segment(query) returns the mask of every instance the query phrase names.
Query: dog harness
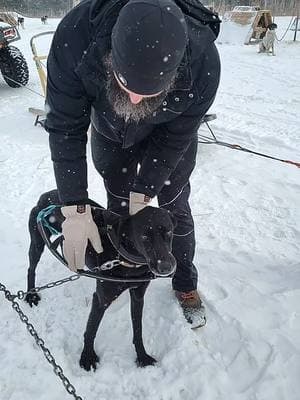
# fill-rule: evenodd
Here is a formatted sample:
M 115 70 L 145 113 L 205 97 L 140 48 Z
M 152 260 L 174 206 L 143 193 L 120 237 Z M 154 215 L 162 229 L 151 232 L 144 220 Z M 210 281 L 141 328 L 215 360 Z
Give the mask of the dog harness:
M 124 282 L 145 282 L 156 278 L 154 274 L 149 270 L 146 261 L 142 255 L 129 253 L 120 242 L 117 222 L 121 216 L 101 207 L 96 207 L 92 206 L 92 209 L 96 215 L 95 221 L 98 227 L 100 235 L 106 234 L 117 254 L 117 258 L 107 261 L 91 270 L 78 270 L 78 274 L 89 277 L 105 281 Z M 60 228 L 63 217 L 60 210 L 61 206 L 57 205 L 51 205 L 40 211 L 37 217 L 37 226 L 45 244 L 53 255 L 62 263 L 67 267 L 67 263 L 62 252 L 62 243 L 64 239 Z M 119 266 L 129 268 L 136 269 L 140 268 L 146 272 L 141 271 L 141 276 L 133 277 L 123 277 L 105 273 Z M 52 241 L 51 236 L 56 236 Z

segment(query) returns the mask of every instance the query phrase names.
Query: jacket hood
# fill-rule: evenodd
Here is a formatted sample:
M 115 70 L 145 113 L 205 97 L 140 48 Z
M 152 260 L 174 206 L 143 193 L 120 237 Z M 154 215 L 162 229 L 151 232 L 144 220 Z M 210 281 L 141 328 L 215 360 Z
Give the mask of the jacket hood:
M 127 0 L 93 0 L 91 1 L 89 17 L 91 26 L 91 31 L 94 36 L 103 36 L 110 35 L 114 24 L 119 14 L 120 9 L 129 1 Z

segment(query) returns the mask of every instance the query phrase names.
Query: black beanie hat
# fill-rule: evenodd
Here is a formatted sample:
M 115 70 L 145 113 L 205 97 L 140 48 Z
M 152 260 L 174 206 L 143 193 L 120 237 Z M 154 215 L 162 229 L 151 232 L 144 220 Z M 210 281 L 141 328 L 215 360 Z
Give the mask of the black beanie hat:
M 112 32 L 112 57 L 113 67 L 116 74 L 121 83 L 129 90 L 137 94 L 144 95 L 150 95 L 158 93 L 164 89 L 175 75 L 178 67 L 183 57 L 188 39 L 186 22 L 183 13 L 173 0 L 130 0 L 121 10 L 118 18 Z

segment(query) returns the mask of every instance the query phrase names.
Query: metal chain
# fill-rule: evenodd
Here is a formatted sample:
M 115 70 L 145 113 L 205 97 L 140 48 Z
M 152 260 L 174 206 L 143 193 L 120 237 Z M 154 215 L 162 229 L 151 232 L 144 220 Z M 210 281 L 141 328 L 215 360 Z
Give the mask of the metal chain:
M 12 308 L 16 311 L 19 316 L 20 320 L 25 324 L 27 329 L 30 334 L 35 340 L 36 344 L 40 347 L 46 359 L 50 365 L 52 365 L 54 373 L 59 377 L 68 393 L 73 396 L 75 400 L 83 400 L 83 398 L 77 395 L 75 387 L 71 384 L 69 380 L 65 375 L 61 366 L 57 364 L 54 357 L 46 346 L 44 340 L 40 338 L 37 332 L 34 327 L 29 321 L 28 317 L 24 314 L 19 305 L 15 300 L 16 296 L 12 295 L 10 291 L 4 285 L 0 283 L 0 289 L 4 294 L 5 298 L 11 303 Z M 61 280 L 59 284 L 65 283 L 66 280 Z M 58 286 L 56 282 L 53 282 L 53 286 L 49 287 Z M 69 281 L 74 279 L 70 279 L 74 276 L 69 277 L 71 278 L 65 278 Z M 46 288 L 49 284 L 42 287 L 38 289 Z M 20 291 L 17 293 L 21 292 L 25 295 L 27 293 Z
M 45 285 L 38 287 L 36 287 L 26 292 L 21 290 L 18 291 L 16 295 L 11 295 L 12 299 L 17 298 L 20 300 L 23 300 L 27 294 L 34 294 L 46 289 L 56 287 L 62 285 L 62 284 L 74 281 L 80 278 L 81 276 L 77 274 L 75 274 L 65 278 L 51 282 Z
M 66 283 L 75 281 L 79 279 L 84 275 L 75 274 L 70 276 L 56 281 L 50 282 L 42 286 L 37 286 L 28 291 L 19 290 L 16 294 L 11 294 L 12 299 L 18 298 L 19 300 L 23 300 L 27 294 L 35 294 L 43 290 L 55 287 L 62 285 Z M 95 271 L 110 270 L 119 265 L 123 265 L 127 267 L 137 268 L 141 266 L 140 264 L 130 264 L 119 260 L 118 258 L 114 260 L 108 261 L 100 266 L 94 269 Z M 102 277 L 99 277 L 100 280 L 106 278 Z M 92 277 L 96 279 L 98 277 L 94 276 Z
M 285 32 L 280 39 L 277 38 L 277 34 L 276 36 L 276 40 L 279 42 L 280 42 L 284 39 L 290 28 L 294 20 L 294 17 L 292 17 L 288 26 Z

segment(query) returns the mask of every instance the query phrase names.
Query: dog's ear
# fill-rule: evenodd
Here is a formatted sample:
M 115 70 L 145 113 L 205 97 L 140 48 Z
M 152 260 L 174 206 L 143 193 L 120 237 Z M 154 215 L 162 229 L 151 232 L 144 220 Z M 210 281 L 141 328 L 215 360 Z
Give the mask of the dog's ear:
M 177 219 L 174 214 L 170 211 L 168 209 L 168 213 L 170 217 L 174 228 L 177 226 Z

